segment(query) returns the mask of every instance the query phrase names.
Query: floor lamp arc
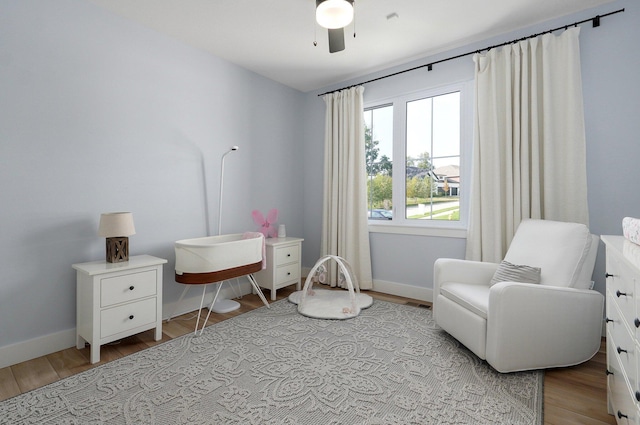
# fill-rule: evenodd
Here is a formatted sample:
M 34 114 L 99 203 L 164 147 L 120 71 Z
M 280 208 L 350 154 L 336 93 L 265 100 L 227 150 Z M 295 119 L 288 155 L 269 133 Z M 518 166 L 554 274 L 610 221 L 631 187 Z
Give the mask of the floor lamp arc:
M 224 181 L 224 172 L 225 160 L 228 155 L 239 150 L 239 146 L 233 145 L 228 151 L 224 153 L 221 159 L 221 167 L 218 209 L 218 235 L 222 235 L 222 229 L 221 224 Z M 211 312 L 218 313 L 225 313 L 236 310 L 240 308 L 240 304 L 236 301 L 228 299 L 219 299 L 219 297 L 210 309 Z M 223 283 L 224 282 L 220 282 L 218 289 L 218 293 Z

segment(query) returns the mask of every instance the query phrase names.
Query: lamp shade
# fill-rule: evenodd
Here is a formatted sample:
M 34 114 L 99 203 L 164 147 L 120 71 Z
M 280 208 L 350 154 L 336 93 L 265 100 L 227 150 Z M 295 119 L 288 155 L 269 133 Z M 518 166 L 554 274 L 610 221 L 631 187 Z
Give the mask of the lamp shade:
M 330 29 L 335 29 L 344 27 L 353 21 L 354 11 L 353 6 L 350 1 L 344 0 L 325 0 L 323 1 L 317 1 L 316 16 L 316 20 L 320 26 Z
M 104 237 L 121 237 L 134 235 L 135 231 L 133 219 L 131 212 L 112 212 L 110 213 L 105 213 L 101 214 L 98 232 L 98 235 Z

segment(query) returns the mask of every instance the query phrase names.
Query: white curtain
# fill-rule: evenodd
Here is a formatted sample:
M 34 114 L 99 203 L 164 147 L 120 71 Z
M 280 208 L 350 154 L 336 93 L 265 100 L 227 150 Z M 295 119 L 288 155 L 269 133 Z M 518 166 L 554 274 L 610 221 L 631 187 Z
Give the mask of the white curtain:
M 367 208 L 363 98 L 364 88 L 360 86 L 324 95 L 326 107 L 323 212 L 321 251 L 322 255 L 338 255 L 350 263 L 362 289 L 372 289 L 372 281 L 369 238 L 367 223 Z M 331 281 L 332 286 L 338 285 L 335 272 Z
M 588 224 L 586 154 L 578 27 L 567 30 L 558 36 L 547 34 L 474 56 L 475 66 L 475 130 L 472 169 L 472 190 L 466 259 L 497 262 L 501 261 L 519 223 L 526 218 L 539 218 Z

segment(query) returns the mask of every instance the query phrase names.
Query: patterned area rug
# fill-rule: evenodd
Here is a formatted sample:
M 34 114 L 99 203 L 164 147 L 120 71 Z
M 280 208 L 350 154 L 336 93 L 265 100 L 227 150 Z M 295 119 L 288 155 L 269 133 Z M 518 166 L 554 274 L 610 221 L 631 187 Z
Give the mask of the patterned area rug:
M 377 301 L 356 318 L 347 320 L 327 320 L 311 319 L 298 314 L 295 305 L 283 300 L 273 304 L 208 327 L 202 336 L 187 335 L 120 359 L 0 403 L 0 424 L 205 424 L 316 425 L 359 424 L 363 425 L 424 424 L 542 424 L 542 372 L 500 374 L 481 361 L 435 325 L 429 309 Z

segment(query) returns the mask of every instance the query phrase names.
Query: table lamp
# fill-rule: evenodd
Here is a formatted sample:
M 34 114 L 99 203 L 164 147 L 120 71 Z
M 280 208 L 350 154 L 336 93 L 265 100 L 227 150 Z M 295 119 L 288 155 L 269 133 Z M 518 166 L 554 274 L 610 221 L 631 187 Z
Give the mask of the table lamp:
M 128 236 L 135 234 L 132 212 L 113 212 L 101 214 L 98 235 L 106 238 L 106 261 L 110 263 L 124 262 L 129 260 L 129 255 Z

